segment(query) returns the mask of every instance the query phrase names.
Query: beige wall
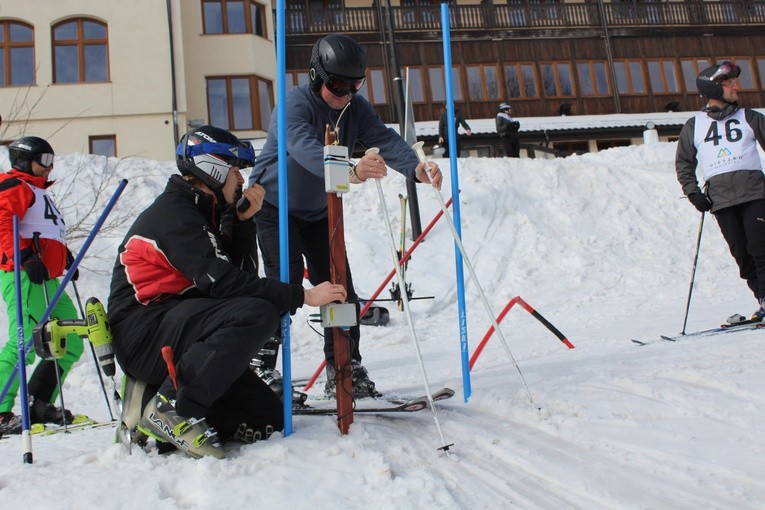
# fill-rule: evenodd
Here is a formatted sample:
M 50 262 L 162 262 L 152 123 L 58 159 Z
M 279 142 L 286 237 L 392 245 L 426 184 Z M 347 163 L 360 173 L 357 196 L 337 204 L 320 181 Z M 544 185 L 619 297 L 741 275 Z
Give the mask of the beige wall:
M 276 77 L 276 55 L 274 25 L 269 2 L 265 0 L 261 2 L 266 8 L 267 29 L 268 39 L 252 34 L 236 34 L 206 35 L 202 34 L 202 10 L 197 0 L 184 0 L 184 7 L 180 17 L 183 28 L 185 83 L 188 105 L 187 118 L 208 120 L 208 115 L 205 77 L 210 76 L 243 76 L 255 75 L 273 82 L 275 95 Z M 249 130 L 235 132 L 241 138 L 260 138 L 266 136 L 264 131 Z
M 30 87 L 0 87 L 0 114 L 3 118 L 0 140 L 12 140 L 23 134 L 34 134 L 48 139 L 58 153 L 88 152 L 88 136 L 117 135 L 117 156 L 140 156 L 153 159 L 166 160 L 174 158 L 175 122 L 180 135 L 188 129 L 187 118 L 208 120 L 205 75 L 255 75 L 275 81 L 274 21 L 268 16 L 268 39 L 252 35 L 202 35 L 202 12 L 200 0 L 171 0 L 175 62 L 177 114 L 173 114 L 171 55 L 166 0 L 3 0 L 0 4 L 0 20 L 22 21 L 34 26 L 35 46 L 36 84 Z M 52 84 L 51 25 L 67 19 L 79 17 L 93 18 L 107 24 L 110 81 L 106 83 Z M 236 132 L 240 137 L 262 137 L 264 132 Z M 270 15 L 270 2 L 264 0 L 267 10 Z

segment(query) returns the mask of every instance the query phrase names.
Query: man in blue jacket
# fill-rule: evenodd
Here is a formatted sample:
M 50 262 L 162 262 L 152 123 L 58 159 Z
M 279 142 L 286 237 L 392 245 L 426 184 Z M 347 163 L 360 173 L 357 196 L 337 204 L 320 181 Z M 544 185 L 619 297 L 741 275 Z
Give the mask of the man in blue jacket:
M 350 153 L 357 143 L 366 148 L 377 147 L 380 153 L 362 157 L 351 169 L 351 183 L 359 184 L 371 179 L 381 179 L 387 175 L 387 165 L 414 181 L 428 182 L 428 177 L 416 154 L 398 134 L 384 125 L 366 99 L 357 93 L 365 82 L 366 56 L 360 44 L 346 35 L 332 34 L 321 38 L 314 44 L 310 65 L 310 84 L 294 88 L 289 93 L 286 100 L 288 194 L 290 245 L 289 264 L 290 283 L 301 283 L 304 274 L 303 256 L 307 263 L 309 281 L 314 284 L 330 279 L 327 197 L 325 189 L 323 151 L 326 125 L 334 132 L 340 145 L 347 146 Z M 266 142 L 250 177 L 250 185 L 262 174 L 261 183 L 266 192 L 262 209 L 255 217 L 258 239 L 267 277 L 279 278 L 279 246 L 277 164 L 277 115 L 272 115 Z M 359 326 L 350 329 L 353 394 L 357 398 L 379 395 L 361 362 L 359 347 Z M 257 373 L 267 381 L 279 380 L 280 376 L 275 370 L 278 342 L 275 338 L 253 361 Z M 327 383 L 324 390 L 328 397 L 335 393 L 335 374 L 332 331 L 328 328 L 324 334 L 324 351 L 327 362 Z M 358 298 L 354 292 L 350 269 L 347 265 L 347 301 L 358 305 Z M 432 164 L 432 185 L 440 190 L 442 175 L 436 164 Z

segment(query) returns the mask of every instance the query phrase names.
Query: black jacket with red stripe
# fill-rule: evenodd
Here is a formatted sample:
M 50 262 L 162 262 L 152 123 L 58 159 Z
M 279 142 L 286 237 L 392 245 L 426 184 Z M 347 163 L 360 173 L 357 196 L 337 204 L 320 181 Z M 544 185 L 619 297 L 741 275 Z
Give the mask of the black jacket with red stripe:
M 134 222 L 118 250 L 118 256 L 114 267 L 108 304 L 108 313 L 113 327 L 125 320 L 134 320 L 136 328 L 142 329 L 148 327 L 179 300 L 200 297 L 223 299 L 235 297 L 259 297 L 272 303 L 282 312 L 294 312 L 303 305 L 304 293 L 302 286 L 258 277 L 255 227 L 252 221 L 239 222 L 232 207 L 222 212 L 216 208 L 214 198 L 191 186 L 178 175 L 173 175 L 170 179 L 164 191 Z

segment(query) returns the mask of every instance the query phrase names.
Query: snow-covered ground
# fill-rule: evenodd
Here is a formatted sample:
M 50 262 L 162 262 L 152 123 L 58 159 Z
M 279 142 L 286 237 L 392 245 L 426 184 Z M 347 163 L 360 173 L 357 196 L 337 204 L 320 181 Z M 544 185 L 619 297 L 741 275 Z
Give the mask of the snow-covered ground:
M 226 460 L 124 451 L 109 428 L 33 438 L 35 464 L 23 465 L 19 436 L 0 440 L 0 504 L 2 508 L 216 509 L 220 508 L 497 509 L 595 509 L 654 508 L 755 509 L 765 504 L 765 333 L 756 331 L 637 346 L 630 339 L 652 340 L 681 331 L 701 215 L 683 198 L 673 170 L 674 144 L 655 144 L 553 160 L 463 159 L 459 167 L 464 245 L 495 315 L 515 296 L 520 296 L 566 335 L 576 348 L 571 351 L 521 307 L 512 308 L 501 328 L 531 394 L 533 405 L 497 334 L 493 336 L 472 370 L 472 398 L 463 400 L 453 240 L 443 219 L 415 252 L 407 273 L 416 295 L 436 298 L 412 302 L 414 324 L 431 387 L 454 387 L 458 395 L 438 406 L 437 416 L 446 442 L 455 444 L 445 456 L 433 415 L 428 411 L 404 415 L 357 415 L 348 436 L 340 436 L 333 417 L 294 417 L 294 434 L 248 445 L 228 444 Z M 174 165 L 147 161 L 113 161 L 74 155 L 57 158 L 58 200 L 71 227 L 84 218 L 85 229 L 123 176 L 130 182 L 106 230 L 89 251 L 78 284 L 81 297 L 94 296 L 106 301 L 115 248 L 134 214 L 162 189 Z M 736 312 L 749 315 L 757 305 L 739 276 L 713 218 L 706 219 L 687 331 L 714 327 Z M 375 185 L 367 182 L 344 197 L 348 249 L 359 295 L 371 295 L 392 267 Z M 422 394 L 423 383 L 404 314 L 391 307 L 391 321 L 385 328 L 363 327 L 363 361 L 382 392 Z M 101 420 L 109 418 L 91 358 L 85 355 L 64 387 L 67 406 Z M 292 324 L 294 376 L 308 377 L 321 361 L 321 340 L 305 321 L 311 309 L 299 312 Z M 491 325 L 476 287 L 465 270 L 470 353 Z M 393 224 L 399 225 L 397 193 L 404 191 L 403 178 L 394 173 L 382 183 Z M 431 189 L 418 187 L 424 226 L 440 208 Z M 94 213 L 85 213 L 95 194 L 100 198 Z M 449 161 L 437 160 L 448 176 Z M 321 393 L 323 377 L 311 392 Z M 2 152 L 0 166 L 8 168 Z

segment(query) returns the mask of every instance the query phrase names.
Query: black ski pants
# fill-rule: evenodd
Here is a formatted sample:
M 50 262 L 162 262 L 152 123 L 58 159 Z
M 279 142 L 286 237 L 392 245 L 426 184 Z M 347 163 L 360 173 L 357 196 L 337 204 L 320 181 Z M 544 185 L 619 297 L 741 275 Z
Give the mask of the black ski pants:
M 520 146 L 519 141 L 517 135 L 506 134 L 501 137 L 502 138 L 503 146 L 505 152 L 505 156 L 508 157 L 518 158 L 520 153 Z
M 282 400 L 259 378 L 249 368 L 250 361 L 278 326 L 279 316 L 277 308 L 269 302 L 259 298 L 239 297 L 227 299 L 195 298 L 175 300 L 149 306 L 114 325 L 115 350 L 124 373 L 157 388 L 165 395 L 176 394 L 176 410 L 183 417 L 205 417 L 224 439 L 231 437 L 239 424 L 244 423 L 256 430 L 271 424 L 275 431 L 283 429 Z M 177 374 L 178 387 L 176 392 L 161 353 L 163 346 L 171 346 Z
M 289 239 L 289 273 L 290 283 L 302 284 L 304 273 L 304 257 L 310 283 L 314 285 L 330 280 L 329 239 L 328 222 L 327 218 L 316 221 L 306 221 L 288 215 Z M 260 212 L 255 215 L 257 235 L 266 276 L 274 279 L 280 279 L 279 260 L 279 237 L 278 208 L 265 202 Z M 324 355 L 331 366 L 334 361 L 334 345 L 332 328 L 324 328 Z M 355 303 L 357 315 L 360 310 L 358 299 L 353 287 L 352 277 L 346 253 L 347 303 Z M 360 330 L 358 325 L 350 328 L 351 358 L 360 362 L 361 356 L 359 349 Z
M 739 268 L 741 278 L 745 280 L 759 302 L 765 295 L 765 200 L 755 200 L 719 210 L 714 213 L 722 233 Z

